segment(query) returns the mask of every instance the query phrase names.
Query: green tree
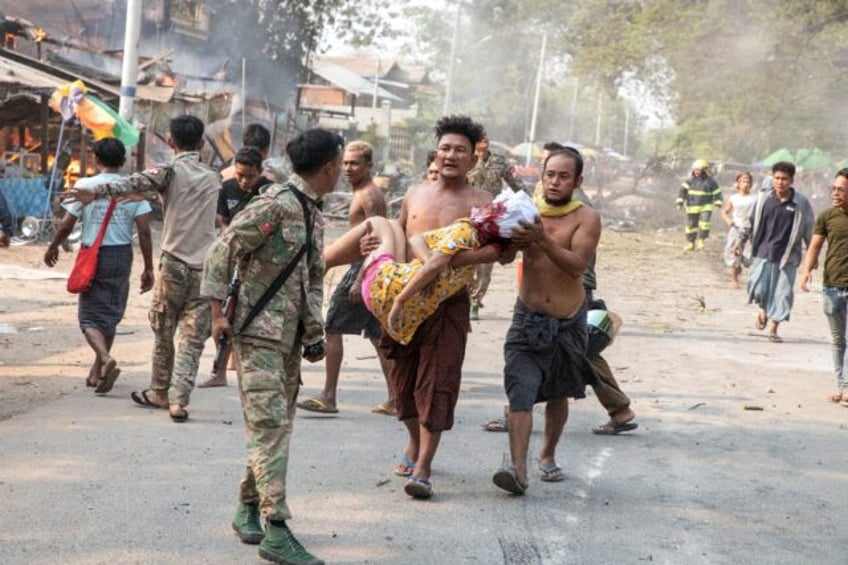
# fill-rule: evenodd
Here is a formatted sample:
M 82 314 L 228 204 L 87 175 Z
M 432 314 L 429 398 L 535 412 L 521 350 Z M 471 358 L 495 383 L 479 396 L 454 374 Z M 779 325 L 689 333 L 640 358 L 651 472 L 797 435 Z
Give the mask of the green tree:
M 676 141 L 690 151 L 711 158 L 755 160 L 776 147 L 818 146 L 835 150 L 844 150 L 836 117 L 843 112 L 840 92 L 844 92 L 848 30 L 848 5 L 843 1 L 789 1 L 746 0 L 615 2 L 595 0 L 583 3 L 570 22 L 569 33 L 564 37 L 572 46 L 575 68 L 615 89 L 628 79 L 644 81 L 668 106 L 677 127 Z
M 668 115 L 672 127 L 662 133 L 663 144 L 648 143 L 644 146 L 667 149 L 677 154 L 697 154 L 712 159 L 755 161 L 777 147 L 817 146 L 844 156 L 844 95 L 848 81 L 848 2 L 843 0 L 590 0 L 558 2 L 550 0 L 484 0 L 464 4 L 454 88 L 455 110 L 470 113 L 507 141 L 521 140 L 526 134 L 541 32 L 547 32 L 549 41 L 537 139 L 560 138 L 575 124 L 581 142 L 593 139 L 598 90 L 603 90 L 602 141 L 623 137 L 622 93 L 639 91 L 636 108 L 643 115 Z M 426 8 L 417 8 L 420 17 L 430 23 L 415 36 L 417 48 L 445 71 L 453 27 L 453 2 L 447 8 L 424 15 Z M 570 94 L 579 83 L 577 115 L 572 115 Z M 637 119 L 630 127 L 644 127 Z

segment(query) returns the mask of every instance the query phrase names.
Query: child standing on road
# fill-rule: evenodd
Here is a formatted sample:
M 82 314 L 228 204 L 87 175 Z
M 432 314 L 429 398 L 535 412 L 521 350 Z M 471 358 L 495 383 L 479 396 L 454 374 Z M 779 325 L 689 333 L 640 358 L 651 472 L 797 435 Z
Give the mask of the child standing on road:
M 724 253 L 724 260 L 731 273 L 733 288 L 739 288 L 739 277 L 743 266 L 748 267 L 751 262 L 751 252 L 750 245 L 746 246 L 741 255 L 735 255 L 734 250 L 742 228 L 747 220 L 748 214 L 756 199 L 751 193 L 753 178 L 750 172 L 745 171 L 737 175 L 735 183 L 737 192 L 731 196 L 722 209 L 722 217 L 729 228 Z

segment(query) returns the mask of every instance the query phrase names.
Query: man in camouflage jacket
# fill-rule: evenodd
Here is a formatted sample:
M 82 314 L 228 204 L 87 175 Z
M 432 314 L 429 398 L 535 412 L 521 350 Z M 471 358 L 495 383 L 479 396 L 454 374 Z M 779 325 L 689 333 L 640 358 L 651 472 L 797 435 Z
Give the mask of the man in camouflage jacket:
M 482 140 L 475 145 L 475 152 L 478 158 L 476 165 L 467 175 L 468 183 L 473 187 L 484 190 L 493 196 L 497 196 L 503 189 L 504 182 L 515 192 L 523 191 L 523 187 L 515 172 L 515 168 L 508 163 L 505 157 L 491 153 L 488 148 L 489 144 L 488 137 L 484 136 Z M 473 321 L 479 318 L 479 310 L 491 280 L 493 265 L 490 263 L 477 266 L 470 294 L 471 302 L 470 316 Z
M 300 379 L 301 354 L 311 363 L 324 358 L 322 308 L 324 265 L 322 257 L 324 220 L 319 208 L 320 198 L 333 190 L 342 167 L 341 138 L 324 130 L 314 128 L 289 141 L 287 150 L 294 172 L 286 184 L 272 184 L 245 207 L 212 245 L 207 254 L 200 293 L 211 299 L 213 335 L 217 338 L 222 332 L 231 335 L 245 424 L 248 456 L 246 474 L 241 483 L 238 509 L 232 525 L 244 543 L 260 544 L 259 556 L 277 562 L 322 563 L 299 544 L 285 524 L 291 513 L 286 503 L 286 478 L 290 440 Z M 303 246 L 308 246 L 291 274 L 258 314 L 242 329 L 249 311 Z M 241 283 L 232 325 L 222 311 L 228 286 L 238 264 Z M 260 513 L 267 521 L 263 532 Z M 294 190 L 305 196 L 302 204 Z
M 204 345 L 210 334 L 210 313 L 208 301 L 200 297 L 200 280 L 206 251 L 216 235 L 215 214 L 218 193 L 221 186 L 218 173 L 201 161 L 199 151 L 203 145 L 204 124 L 196 116 L 183 115 L 171 119 L 169 144 L 176 156 L 169 162 L 118 180 L 96 186 L 93 190 L 73 190 L 68 194 L 84 204 L 98 197 L 125 197 L 131 199 L 160 198 L 164 213 L 160 246 L 161 252 L 159 268 L 150 305 L 149 318 L 154 337 L 150 385 L 148 389 L 130 393 L 134 402 L 145 407 L 168 408 L 174 422 L 184 422 L 188 416 L 187 410 Z M 175 348 L 174 339 L 179 327 L 179 335 Z

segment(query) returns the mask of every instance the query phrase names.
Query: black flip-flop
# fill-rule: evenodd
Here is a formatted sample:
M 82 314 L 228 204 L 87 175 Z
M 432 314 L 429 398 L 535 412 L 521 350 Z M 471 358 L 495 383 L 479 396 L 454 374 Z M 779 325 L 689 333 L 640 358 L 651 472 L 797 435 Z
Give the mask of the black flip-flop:
M 181 409 L 181 413 L 175 415 L 169 411 L 169 415 L 173 422 L 178 423 L 183 423 L 187 421 L 189 417 L 188 411 L 184 409 Z
M 166 409 L 169 407 L 167 405 L 163 406 L 152 401 L 148 396 L 149 388 L 140 392 L 136 391 L 132 391 L 130 396 L 134 403 L 140 406 L 148 408 L 162 409 Z
M 117 379 L 121 372 L 121 368 L 113 367 L 101 381 L 97 385 L 94 392 L 97 394 L 105 394 L 111 391 Z
M 498 487 L 515 495 L 524 495 L 527 487 L 519 482 L 515 468 L 511 467 L 504 467 L 495 472 L 492 478 L 492 482 Z
M 610 421 L 601 426 L 592 429 L 593 433 L 600 435 L 616 435 L 620 433 L 634 430 L 638 428 L 638 423 L 631 421 L 620 423 L 610 420 Z

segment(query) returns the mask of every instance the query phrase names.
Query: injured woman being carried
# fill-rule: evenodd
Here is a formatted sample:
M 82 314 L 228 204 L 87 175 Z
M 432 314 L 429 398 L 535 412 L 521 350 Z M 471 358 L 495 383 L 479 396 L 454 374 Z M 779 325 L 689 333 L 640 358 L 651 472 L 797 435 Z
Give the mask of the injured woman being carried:
M 436 311 L 442 302 L 469 284 L 474 275 L 475 265 L 452 266 L 453 259 L 464 250 L 474 250 L 488 244 L 507 244 L 513 229 L 518 228 L 521 222 L 532 223 L 538 214 L 538 209 L 527 194 L 504 191 L 483 208 L 474 208 L 468 218 L 462 218 L 445 227 L 415 235 L 408 242 L 411 257 L 407 258 L 407 243 L 403 229 L 398 221 L 374 216 L 352 229 L 327 248 L 325 255 L 329 266 L 334 263 L 329 257 L 349 256 L 352 250 L 359 248 L 359 240 L 370 231 L 380 239 L 380 245 L 368 254 L 359 273 L 359 284 L 354 284 L 350 293 L 361 292 L 361 297 L 367 307 L 379 321 L 384 331 L 393 339 L 402 344 L 408 344 L 421 323 Z

